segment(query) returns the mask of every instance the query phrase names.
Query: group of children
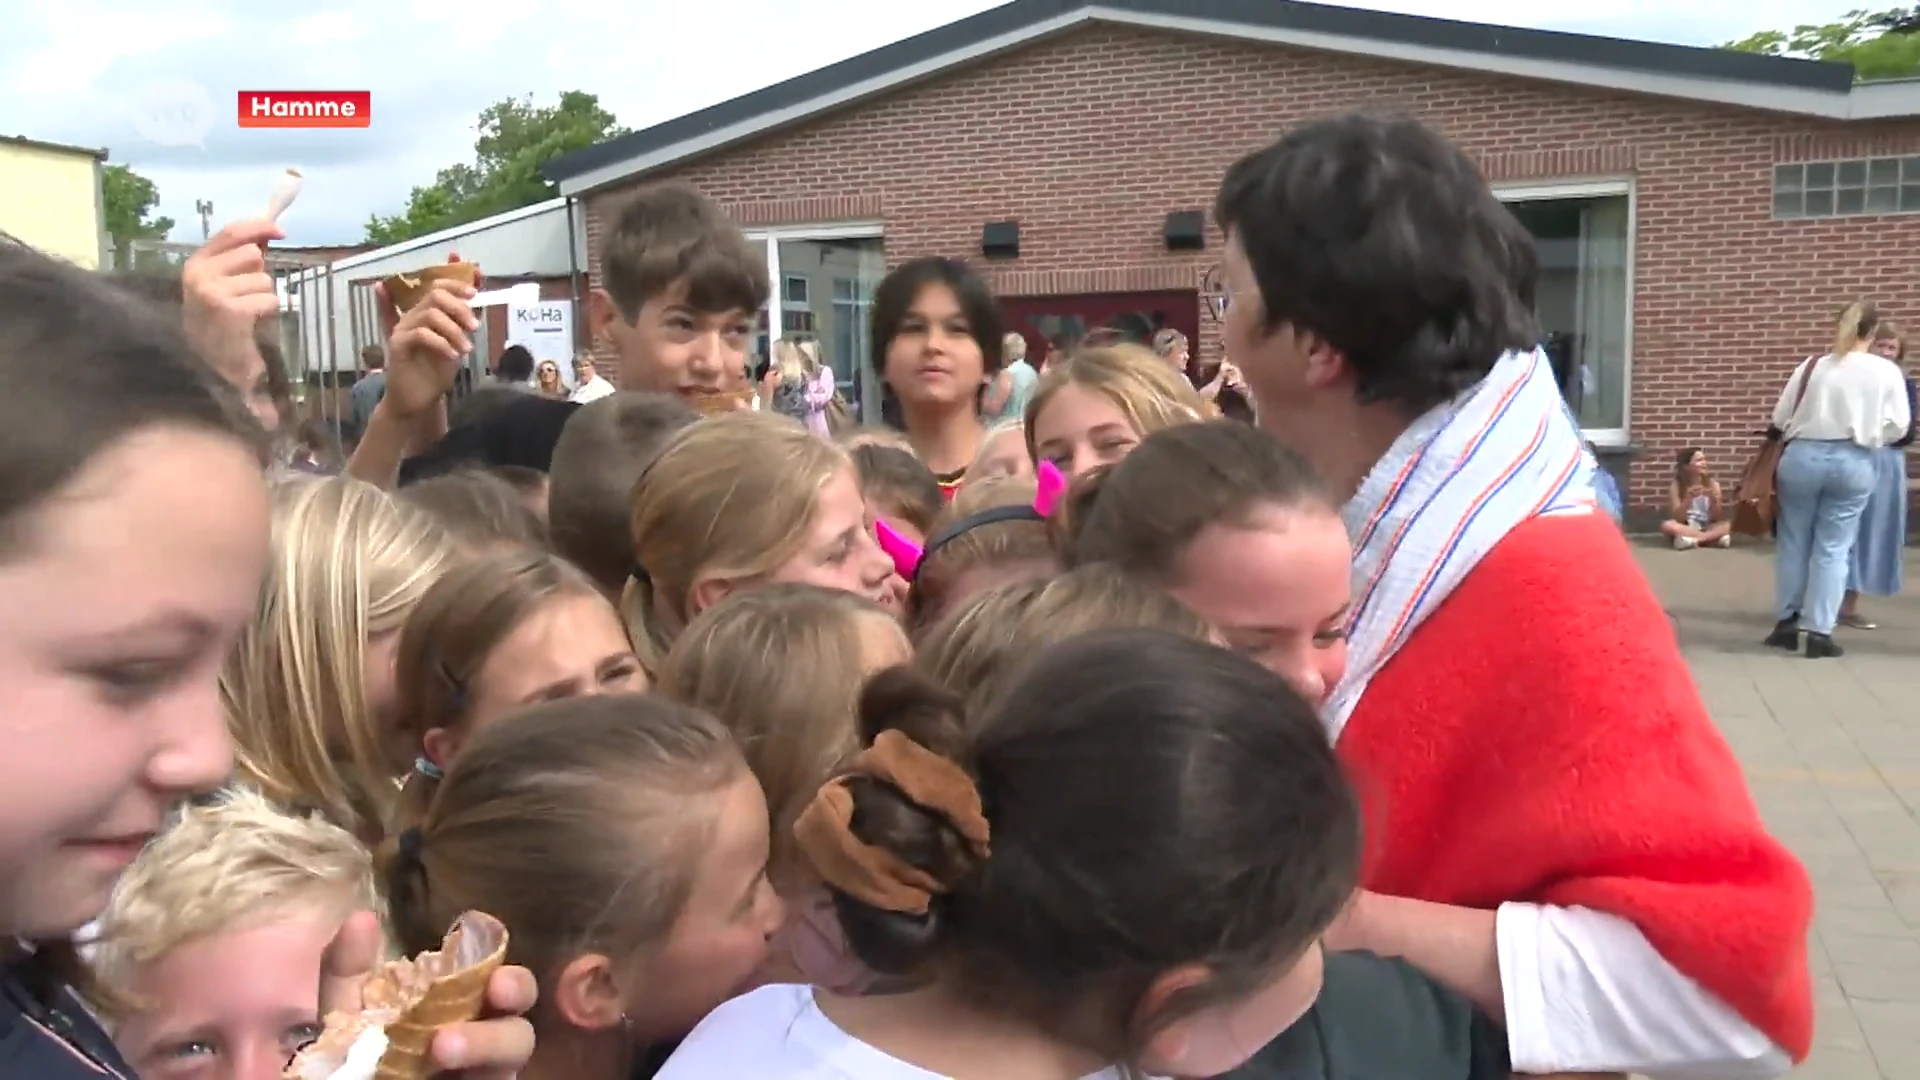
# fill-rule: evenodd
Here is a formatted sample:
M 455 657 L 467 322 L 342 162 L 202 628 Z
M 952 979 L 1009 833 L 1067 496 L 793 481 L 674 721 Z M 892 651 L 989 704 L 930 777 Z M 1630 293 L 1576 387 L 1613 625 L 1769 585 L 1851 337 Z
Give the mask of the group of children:
M 0 487 L 0 670 L 12 792 L 0 793 L 0 914 L 11 937 L 0 1026 L 26 1025 L 38 1076 L 96 1075 L 267 1080 L 317 1028 L 355 912 L 377 911 L 392 954 L 430 949 L 463 911 L 486 911 L 509 929 L 508 961 L 490 1018 L 441 1032 L 436 1065 L 529 1080 L 768 1078 L 1507 1077 L 1513 1065 L 1493 1006 L 1403 961 L 1334 949 L 1362 876 L 1361 805 L 1325 726 L 1346 672 L 1355 556 L 1336 490 L 1298 453 L 1255 426 L 1223 418 L 1162 356 L 1131 344 L 1089 346 L 1046 366 L 1016 422 L 981 419 L 1005 341 L 990 288 L 960 261 L 914 259 L 880 282 L 873 309 L 875 356 L 902 429 L 821 433 L 780 412 L 710 407 L 737 387 L 746 340 L 768 288 L 763 262 L 718 209 L 685 187 L 646 191 L 609 223 L 591 318 L 623 390 L 582 406 L 523 394 L 450 431 L 444 403 L 475 329 L 470 287 L 446 280 L 390 324 L 386 389 L 343 476 L 261 475 L 262 443 L 162 310 L 27 251 L 0 251 L 0 362 L 66 356 L 74 379 L 39 380 L 0 408 L 8 482 Z M 188 311 L 244 311 L 253 272 L 239 259 Z

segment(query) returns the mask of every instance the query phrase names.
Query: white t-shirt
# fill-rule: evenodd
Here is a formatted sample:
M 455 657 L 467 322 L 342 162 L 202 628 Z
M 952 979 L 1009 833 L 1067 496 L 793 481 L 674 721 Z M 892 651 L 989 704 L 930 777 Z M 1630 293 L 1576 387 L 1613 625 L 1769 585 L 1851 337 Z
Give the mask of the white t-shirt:
M 940 1080 L 941 1075 L 901 1061 L 847 1034 L 817 1008 L 812 987 L 784 984 L 763 987 L 725 1003 L 708 1015 L 656 1074 L 655 1080 Z M 1104 1070 L 1085 1080 L 1122 1080 L 1118 1068 Z
M 585 404 L 613 394 L 615 390 L 612 383 L 596 375 L 573 391 L 569 399 L 576 404 Z
M 1830 355 L 1805 361 L 1785 385 L 1774 409 L 1773 424 L 1789 439 L 1848 441 L 1867 449 L 1876 449 L 1894 443 L 1906 434 L 1911 418 L 1905 380 L 1898 365 L 1873 353 L 1856 352 L 1837 358 Z M 1810 365 L 1816 365 L 1802 401 L 1796 410 L 1795 402 Z

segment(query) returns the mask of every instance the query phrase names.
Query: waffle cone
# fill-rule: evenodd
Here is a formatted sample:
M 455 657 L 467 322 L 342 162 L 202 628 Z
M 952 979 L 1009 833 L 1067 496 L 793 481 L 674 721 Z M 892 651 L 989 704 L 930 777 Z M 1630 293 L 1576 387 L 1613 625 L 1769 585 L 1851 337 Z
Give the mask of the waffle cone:
M 472 910 L 461 915 L 444 939 L 440 949 L 388 964 L 368 980 L 360 1013 L 328 1016 L 324 1033 L 311 1048 L 296 1056 L 284 1076 L 301 1080 L 362 1080 L 361 1076 L 340 1077 L 346 1050 L 361 1031 L 374 1026 L 383 1029 L 388 1043 L 370 1080 L 426 1080 L 433 1073 L 427 1055 L 435 1032 L 442 1026 L 473 1020 L 481 1013 L 488 981 L 504 961 L 509 937 L 505 927 L 490 915 Z
M 391 275 L 382 281 L 388 299 L 398 313 L 403 314 L 419 304 L 431 289 L 434 282 L 440 280 L 454 280 L 470 286 L 476 285 L 479 269 L 478 264 L 469 262 L 451 262 L 430 266 L 415 272 Z
M 737 392 L 722 390 L 687 393 L 684 398 L 701 416 L 712 417 L 751 408 L 751 392 Z

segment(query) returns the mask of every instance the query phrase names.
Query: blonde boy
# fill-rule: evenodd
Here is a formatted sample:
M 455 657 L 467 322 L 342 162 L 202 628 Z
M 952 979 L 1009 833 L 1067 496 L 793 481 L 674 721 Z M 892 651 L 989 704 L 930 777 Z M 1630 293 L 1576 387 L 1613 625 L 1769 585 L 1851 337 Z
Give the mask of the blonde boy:
M 108 1028 L 143 1080 L 275 1080 L 297 1048 L 318 1033 L 317 999 L 322 954 L 347 916 L 359 910 L 379 910 L 374 873 L 368 853 L 351 834 L 321 820 L 287 815 L 256 794 L 240 791 L 207 805 L 191 807 L 141 855 L 121 881 L 101 921 L 92 957 Z

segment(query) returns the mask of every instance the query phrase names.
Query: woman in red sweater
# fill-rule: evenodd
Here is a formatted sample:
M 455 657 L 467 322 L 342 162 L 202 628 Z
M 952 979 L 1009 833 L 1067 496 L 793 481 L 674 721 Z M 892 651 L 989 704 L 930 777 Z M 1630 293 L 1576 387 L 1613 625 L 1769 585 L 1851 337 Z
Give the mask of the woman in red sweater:
M 1261 426 L 1300 448 L 1330 486 L 1355 549 L 1345 671 L 1323 708 L 1326 722 L 1366 801 L 1372 860 L 1361 893 L 1329 943 L 1405 958 L 1506 1021 L 1514 1070 L 1773 1077 L 1807 1054 L 1813 1021 L 1805 939 L 1813 902 L 1804 869 L 1763 829 L 1736 762 L 1704 709 L 1660 607 L 1615 526 L 1592 506 L 1591 461 L 1555 387 L 1530 308 L 1537 265 L 1531 241 L 1462 152 L 1417 122 L 1352 116 L 1305 125 L 1229 169 L 1215 211 L 1229 241 L 1220 296 L 1224 343 L 1254 392 Z

